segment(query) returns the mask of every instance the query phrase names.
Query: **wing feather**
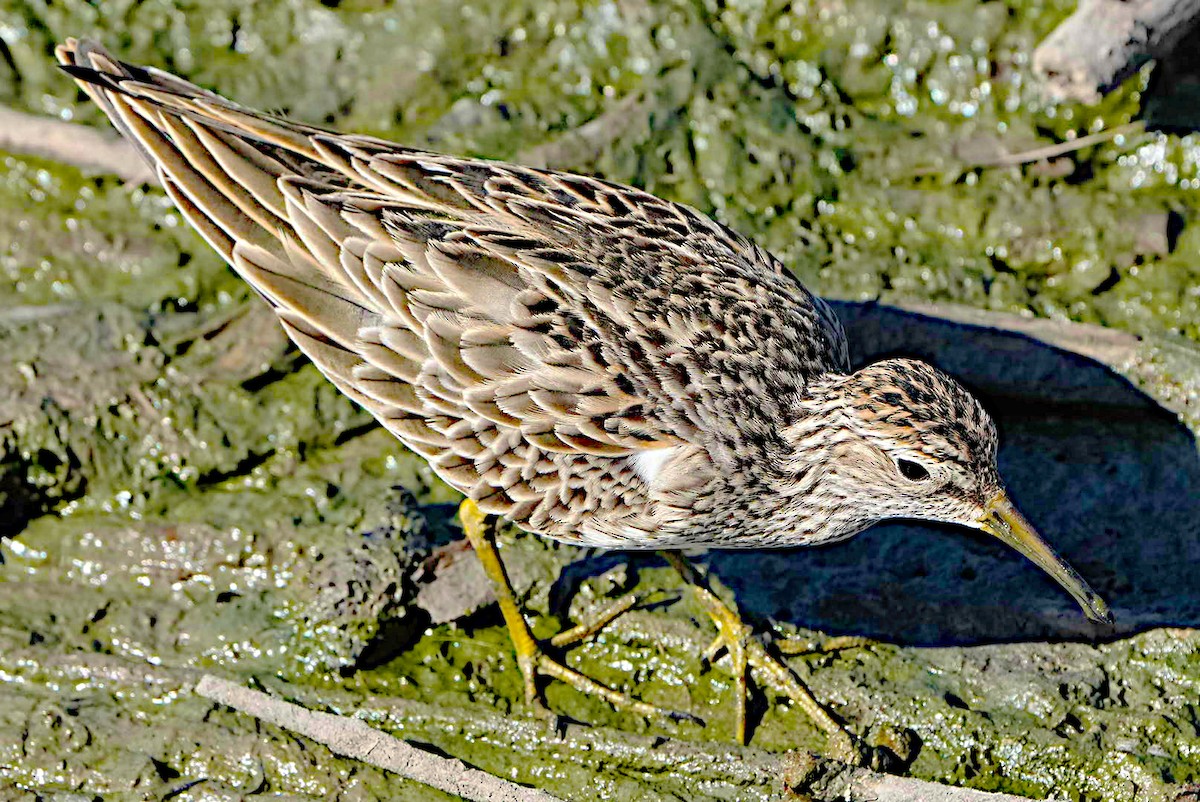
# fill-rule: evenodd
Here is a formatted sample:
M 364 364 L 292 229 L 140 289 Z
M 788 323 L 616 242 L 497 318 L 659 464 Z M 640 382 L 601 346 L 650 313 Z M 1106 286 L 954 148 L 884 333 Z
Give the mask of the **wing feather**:
M 826 308 L 806 293 L 764 251 L 692 210 L 598 179 L 423 152 L 369 137 L 342 135 L 252 111 L 169 74 L 119 62 L 94 43 L 69 40 L 57 50 L 63 66 L 155 167 L 166 190 L 191 225 L 274 307 L 287 333 L 326 376 L 429 462 L 443 478 L 491 510 L 551 536 L 609 542 L 651 535 L 656 522 L 652 489 L 633 469 L 630 457 L 651 449 L 686 447 L 720 453 L 722 405 L 756 403 L 726 390 L 751 385 L 779 394 L 796 391 L 806 375 L 837 368 L 840 330 Z M 753 351 L 733 301 L 747 294 L 768 296 L 781 311 L 772 333 L 787 345 L 815 331 L 829 342 L 794 356 L 799 364 L 769 366 Z

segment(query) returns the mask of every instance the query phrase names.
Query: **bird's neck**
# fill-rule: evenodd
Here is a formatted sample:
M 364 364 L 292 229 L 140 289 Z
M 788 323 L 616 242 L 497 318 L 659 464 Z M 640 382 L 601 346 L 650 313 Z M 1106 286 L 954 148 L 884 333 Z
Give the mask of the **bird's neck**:
M 875 523 L 866 499 L 847 497 L 845 484 L 837 480 L 837 473 L 847 447 L 857 438 L 855 425 L 848 407 L 846 385 L 853 380 L 850 375 L 830 374 L 811 383 L 804 397 L 797 400 L 795 419 L 783 432 L 790 449 L 779 469 L 781 496 L 787 497 L 780 514 L 804 546 L 848 538 Z

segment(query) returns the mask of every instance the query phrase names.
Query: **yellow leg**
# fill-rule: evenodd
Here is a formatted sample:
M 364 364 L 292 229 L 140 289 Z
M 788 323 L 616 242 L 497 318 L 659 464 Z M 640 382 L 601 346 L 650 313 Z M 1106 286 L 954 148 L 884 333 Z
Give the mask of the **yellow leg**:
M 515 648 L 518 664 L 523 676 L 526 701 L 530 704 L 539 704 L 535 677 L 540 674 L 565 682 L 585 694 L 600 697 L 612 705 L 643 716 L 702 722 L 693 715 L 663 709 L 635 699 L 591 679 L 545 655 L 532 634 L 521 612 L 511 585 L 492 539 L 493 525 L 474 502 L 467 498 L 459 507 L 460 521 L 491 583 Z M 619 609 L 608 620 L 621 613 Z
M 833 755 L 857 763 L 862 762 L 865 756 L 860 741 L 831 716 L 787 666 L 771 655 L 734 610 L 714 593 L 688 560 L 679 552 L 665 551 L 661 554 L 693 589 L 718 630 L 717 640 L 709 650 L 714 653 L 723 646 L 731 656 L 737 689 L 736 710 L 736 735 L 739 743 L 745 743 L 746 729 L 746 676 L 751 668 L 759 679 L 800 706 L 827 735 Z

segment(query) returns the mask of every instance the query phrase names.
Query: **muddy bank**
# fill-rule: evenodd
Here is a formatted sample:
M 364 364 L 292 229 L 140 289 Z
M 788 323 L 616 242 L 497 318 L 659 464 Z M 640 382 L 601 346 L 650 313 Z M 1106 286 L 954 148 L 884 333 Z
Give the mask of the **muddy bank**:
M 1195 700 L 1200 599 L 1189 574 L 1197 560 L 1200 466 L 1196 448 L 1200 244 L 1192 210 L 1200 166 L 1193 136 L 1126 134 L 1052 161 L 996 169 L 993 156 L 1126 124 L 1137 112 L 1138 81 L 1093 108 L 1044 104 L 1028 79 L 1027 53 L 1070 9 L 984 3 L 973 14 L 944 6 L 684 4 L 260 3 L 0 5 L 0 102 L 25 111 L 97 122 L 51 65 L 49 46 L 64 35 L 97 34 L 125 57 L 168 67 L 250 104 L 457 152 L 523 159 L 604 174 L 692 204 L 761 239 L 817 290 L 841 298 L 858 359 L 900 352 L 931 357 L 987 397 L 1003 428 L 1002 467 L 1027 514 L 1116 608 L 1118 630 L 1091 630 L 1063 595 L 1015 555 L 958 531 L 893 525 L 829 550 L 708 556 L 702 560 L 768 630 L 870 635 L 877 645 L 790 660 L 822 700 L 870 740 L 891 742 L 907 727 L 920 737 L 908 773 L 917 778 L 1038 797 L 1166 800 L 1200 777 Z M 571 665 L 656 703 L 702 714 L 709 726 L 644 723 L 552 684 L 552 708 L 593 727 L 603 748 L 582 759 L 528 715 L 505 631 L 480 596 L 474 565 L 453 547 L 452 494 L 296 356 L 260 305 L 183 224 L 160 193 L 30 157 L 5 156 L 0 174 L 0 617 L 0 775 L 6 794 L 290 795 L 430 800 L 434 795 L 195 698 L 187 689 L 201 670 L 264 686 L 316 708 L 366 711 L 377 726 L 566 798 L 778 798 L 782 787 L 754 784 L 738 763 L 824 745 L 800 712 L 754 699 L 755 737 L 747 751 L 731 746 L 730 676 L 698 659 L 713 634 L 705 616 L 654 557 L 588 554 L 510 533 L 503 543 L 540 635 L 549 635 L 620 593 L 637 589 L 649 602 L 567 657 Z M 676 763 L 646 747 L 670 737 Z

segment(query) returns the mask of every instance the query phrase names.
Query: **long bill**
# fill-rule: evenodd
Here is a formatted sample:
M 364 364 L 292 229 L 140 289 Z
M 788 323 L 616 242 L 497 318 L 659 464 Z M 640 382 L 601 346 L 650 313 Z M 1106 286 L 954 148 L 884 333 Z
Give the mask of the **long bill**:
M 984 514 L 978 521 L 979 527 L 1020 552 L 1057 581 L 1079 604 L 1088 618 L 1098 623 L 1113 624 L 1113 619 L 1108 606 L 1077 572 L 1055 553 L 1017 509 L 1002 489 L 989 503 Z

